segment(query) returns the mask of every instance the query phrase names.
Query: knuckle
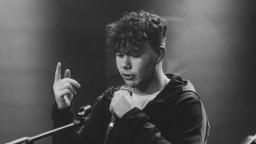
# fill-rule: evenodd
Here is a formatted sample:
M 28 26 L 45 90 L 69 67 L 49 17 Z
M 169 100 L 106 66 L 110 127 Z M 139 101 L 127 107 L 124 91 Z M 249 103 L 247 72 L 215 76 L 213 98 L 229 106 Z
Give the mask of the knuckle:
M 122 95 L 123 94 L 119 91 L 115 91 L 117 92 L 114 92 L 114 97 L 118 97 Z
M 69 93 L 71 92 L 67 89 L 65 89 L 65 93 Z
M 70 83 L 66 82 L 65 84 L 67 88 L 71 88 L 72 87 Z
M 62 88 L 66 89 L 67 88 L 67 84 L 66 83 L 62 83 L 61 86 Z
M 68 78 L 63 78 L 62 81 L 68 82 Z

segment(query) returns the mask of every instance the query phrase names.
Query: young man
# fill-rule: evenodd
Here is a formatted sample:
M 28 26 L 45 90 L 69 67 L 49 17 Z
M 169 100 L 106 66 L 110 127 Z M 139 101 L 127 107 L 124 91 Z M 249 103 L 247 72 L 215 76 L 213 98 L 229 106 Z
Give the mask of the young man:
M 123 88 L 112 88 L 103 93 L 96 101 L 93 106 L 93 110 L 90 116 L 90 123 L 77 129 L 70 129 L 53 136 L 53 140 L 55 144 L 76 143 L 101 144 L 105 143 L 110 144 L 202 144 L 206 143 L 209 129 L 208 121 L 204 107 L 201 100 L 198 96 L 190 82 L 181 78 L 180 76 L 173 74 L 164 74 L 162 68 L 162 60 L 165 54 L 165 49 L 167 22 L 159 16 L 145 11 L 140 11 L 136 12 L 130 12 L 117 21 L 107 26 L 107 44 L 116 54 L 116 66 L 125 83 L 125 87 L 131 90 L 126 90 Z M 54 89 L 56 104 L 53 108 L 52 118 L 56 127 L 66 124 L 72 121 L 73 115 L 70 111 L 70 104 L 76 92 L 74 87 L 80 87 L 78 82 L 70 78 L 70 71 L 66 69 L 63 80 L 61 77 L 61 68 L 60 63 L 58 63 L 55 76 Z M 116 116 L 115 124 L 106 138 L 106 132 L 112 115 Z

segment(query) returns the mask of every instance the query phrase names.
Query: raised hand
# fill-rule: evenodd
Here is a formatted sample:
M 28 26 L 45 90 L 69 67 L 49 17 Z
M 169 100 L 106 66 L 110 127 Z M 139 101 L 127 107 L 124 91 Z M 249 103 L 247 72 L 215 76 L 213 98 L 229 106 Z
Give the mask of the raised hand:
M 254 135 L 250 135 L 241 143 L 244 144 L 255 144 L 256 142 L 256 134 Z
M 61 64 L 62 63 L 58 62 L 55 73 L 55 77 L 53 87 L 54 94 L 55 96 L 55 100 L 57 105 L 59 109 L 63 109 L 69 107 L 70 107 L 71 103 L 73 99 L 73 97 L 76 93 L 75 87 L 78 88 L 82 87 L 81 86 L 76 80 L 72 79 L 71 78 L 71 73 L 69 69 L 66 69 L 64 74 L 64 78 L 62 80 L 61 75 Z

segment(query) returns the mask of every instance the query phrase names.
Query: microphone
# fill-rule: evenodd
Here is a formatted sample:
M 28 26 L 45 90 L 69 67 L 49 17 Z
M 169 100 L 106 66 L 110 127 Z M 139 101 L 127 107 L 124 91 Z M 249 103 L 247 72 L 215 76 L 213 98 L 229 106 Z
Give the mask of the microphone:
M 107 142 L 110 131 L 111 131 L 115 124 L 116 116 L 113 112 L 110 113 L 112 113 L 111 117 L 110 122 L 106 131 L 106 134 L 104 135 L 106 135 L 104 140 L 104 144 L 106 144 L 106 142 Z M 119 91 L 120 90 L 129 92 L 129 95 L 132 96 L 132 92 L 133 93 L 130 87 L 126 86 L 120 86 L 119 90 L 118 88 L 114 90 L 112 94 L 116 91 Z
M 80 107 L 77 114 L 80 115 L 88 115 L 92 110 L 92 109 L 91 105 L 88 105 Z
M 88 122 L 90 113 L 91 113 L 92 109 L 91 105 L 88 105 L 80 107 L 75 115 L 74 122 L 77 126 L 78 125 Z

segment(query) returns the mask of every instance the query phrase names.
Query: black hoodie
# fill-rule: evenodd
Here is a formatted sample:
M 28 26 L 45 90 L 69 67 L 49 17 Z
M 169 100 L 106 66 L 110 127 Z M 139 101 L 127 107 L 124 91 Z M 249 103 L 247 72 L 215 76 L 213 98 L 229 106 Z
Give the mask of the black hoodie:
M 149 102 L 143 110 L 135 108 L 126 113 L 121 119 L 117 119 L 114 127 L 110 132 L 107 140 L 107 144 L 205 144 L 209 133 L 209 124 L 203 103 L 196 92 L 192 84 L 188 81 L 182 79 L 179 75 L 171 74 L 167 74 L 170 81 L 166 86 L 156 97 L 156 98 Z M 103 144 L 104 142 L 106 130 L 110 120 L 111 114 L 108 109 L 114 89 L 112 88 L 104 92 L 102 96 L 98 97 L 94 104 L 89 123 L 85 126 L 80 127 L 76 129 L 69 129 L 53 136 L 53 140 L 54 144 L 69 144 L 73 143 Z M 59 110 L 54 105 L 52 116 L 54 123 L 54 127 L 58 127 L 72 121 L 72 114 L 69 109 Z

